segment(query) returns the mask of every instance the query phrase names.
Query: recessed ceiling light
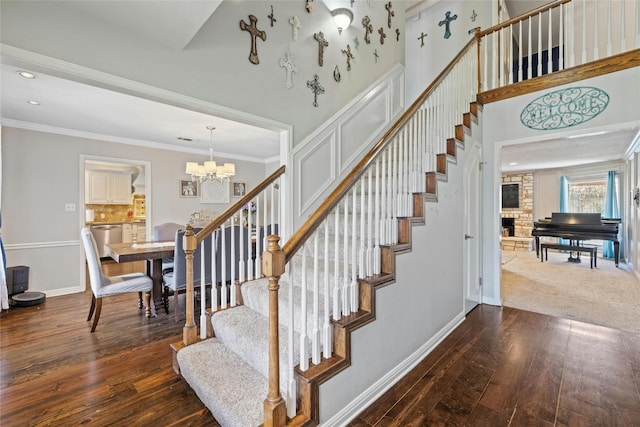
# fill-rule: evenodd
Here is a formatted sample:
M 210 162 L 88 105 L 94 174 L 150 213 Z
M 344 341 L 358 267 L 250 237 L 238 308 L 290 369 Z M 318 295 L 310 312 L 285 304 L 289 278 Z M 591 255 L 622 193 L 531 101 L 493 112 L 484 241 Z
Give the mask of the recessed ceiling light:
M 518 162 L 511 162 L 510 161 L 509 166 L 513 166 L 518 165 Z
M 187 142 L 191 142 L 192 140 L 191 138 L 183 137 L 177 137 L 178 140 L 187 141 Z
M 36 79 L 37 76 L 30 72 L 21 70 L 16 73 L 22 77 L 29 79 Z
M 41 105 L 40 102 L 32 100 L 28 100 L 27 103 L 31 105 L 35 105 L 36 106 Z

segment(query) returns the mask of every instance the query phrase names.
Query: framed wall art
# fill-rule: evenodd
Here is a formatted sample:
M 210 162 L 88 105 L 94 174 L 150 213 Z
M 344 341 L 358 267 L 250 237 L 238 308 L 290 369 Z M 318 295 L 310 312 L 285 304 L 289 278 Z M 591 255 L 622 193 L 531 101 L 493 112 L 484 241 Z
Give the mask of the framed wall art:
M 230 203 L 230 183 L 226 181 L 213 180 L 213 181 L 206 180 L 201 183 L 200 191 L 201 203 Z
M 198 183 L 190 180 L 179 180 L 179 193 L 180 197 L 186 197 L 184 198 L 194 197 L 198 197 L 199 193 Z
M 233 185 L 233 197 L 241 197 L 245 195 L 246 193 L 246 183 L 244 182 L 234 182 Z

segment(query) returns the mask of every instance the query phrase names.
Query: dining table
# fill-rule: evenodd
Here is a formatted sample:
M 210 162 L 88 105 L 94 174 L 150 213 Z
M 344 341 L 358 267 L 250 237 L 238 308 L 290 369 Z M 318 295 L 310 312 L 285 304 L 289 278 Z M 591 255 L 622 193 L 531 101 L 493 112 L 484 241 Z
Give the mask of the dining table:
M 174 257 L 175 241 L 146 241 L 142 242 L 122 243 L 112 243 L 104 245 L 106 254 L 119 263 L 138 261 L 147 261 L 147 273 L 153 281 L 151 314 L 155 317 L 156 313 L 156 308 L 164 305 L 162 294 L 162 258 Z

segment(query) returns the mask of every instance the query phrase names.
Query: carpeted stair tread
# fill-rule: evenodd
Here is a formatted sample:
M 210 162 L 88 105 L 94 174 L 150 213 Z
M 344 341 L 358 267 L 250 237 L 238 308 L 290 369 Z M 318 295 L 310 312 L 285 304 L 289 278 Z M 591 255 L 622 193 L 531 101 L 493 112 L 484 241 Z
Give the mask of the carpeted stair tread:
M 244 360 L 254 369 L 263 375 L 265 379 L 268 378 L 268 318 L 246 306 L 238 306 L 231 309 L 220 311 L 213 314 L 211 320 L 215 335 L 218 339 L 222 343 Z M 280 386 L 283 387 L 287 384 L 288 370 L 286 366 L 288 359 L 288 330 L 281 326 L 279 332 L 280 366 Z M 299 360 L 300 344 L 296 334 L 294 334 L 294 360 Z
M 236 427 L 257 426 L 263 424 L 263 402 L 268 392 L 268 381 L 264 376 L 254 369 L 239 356 L 216 339 L 212 338 L 186 347 L 180 350 L 177 355 L 182 375 L 218 422 L 225 427 Z

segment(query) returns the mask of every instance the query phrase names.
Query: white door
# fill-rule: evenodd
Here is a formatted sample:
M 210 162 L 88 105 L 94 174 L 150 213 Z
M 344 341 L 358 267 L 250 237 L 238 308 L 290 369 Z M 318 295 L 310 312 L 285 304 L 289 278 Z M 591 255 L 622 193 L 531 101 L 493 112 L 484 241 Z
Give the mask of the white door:
M 465 313 L 469 312 L 481 302 L 482 293 L 481 284 L 481 248 L 482 238 L 481 234 L 482 212 L 482 182 L 481 161 L 481 150 L 478 143 L 474 143 L 469 149 L 470 151 L 464 165 L 464 193 L 465 197 L 464 216 L 464 228 L 463 269 L 465 289 Z

